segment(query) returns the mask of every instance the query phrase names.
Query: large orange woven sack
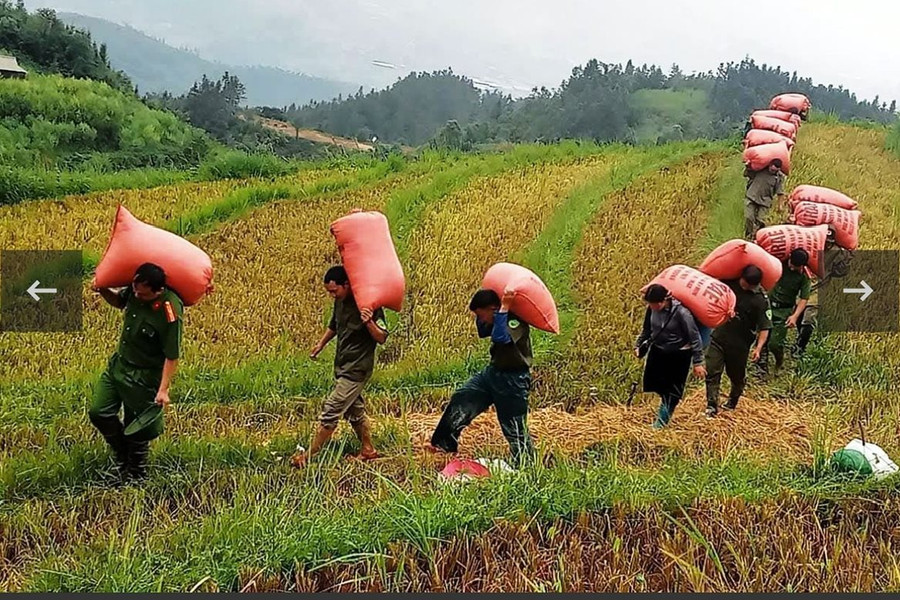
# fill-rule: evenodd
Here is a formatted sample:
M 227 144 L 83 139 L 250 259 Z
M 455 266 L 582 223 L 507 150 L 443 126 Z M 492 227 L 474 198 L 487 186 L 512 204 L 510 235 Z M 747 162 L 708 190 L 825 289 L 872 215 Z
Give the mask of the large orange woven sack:
M 758 129 L 750 129 L 744 139 L 744 148 L 747 148 L 767 144 L 783 142 L 787 144 L 789 150 L 792 150 L 795 143 L 791 138 L 782 135 L 774 131 Z
M 800 185 L 793 190 L 790 196 L 789 202 L 792 210 L 795 205 L 801 202 L 810 202 L 828 204 L 847 210 L 855 210 L 858 206 L 857 202 L 848 196 L 840 192 L 824 187 L 809 185 Z
M 753 129 L 760 129 L 773 131 L 790 138 L 796 140 L 797 127 L 791 123 L 777 118 L 755 115 L 750 118 L 751 125 Z
M 667 288 L 671 295 L 686 307 L 700 323 L 711 328 L 719 327 L 733 317 L 735 313 L 736 298 L 733 291 L 724 283 L 700 271 L 684 265 L 674 265 L 664 270 L 647 285 L 642 290 L 652 284 L 660 284 Z
M 831 225 L 834 231 L 834 238 L 837 245 L 849 250 L 857 249 L 859 242 L 859 220 L 861 213 L 857 210 L 847 210 L 828 204 L 808 202 L 801 202 L 794 205 L 790 220 L 798 225 L 804 226 Z
M 797 93 L 786 93 L 774 97 L 770 103 L 770 109 L 787 111 L 789 112 L 804 113 L 811 108 L 811 103 L 805 95 Z
M 774 159 L 780 159 L 782 164 L 781 171 L 786 174 L 790 173 L 790 165 L 791 153 L 786 143 L 782 142 L 768 144 L 763 144 L 747 148 L 743 153 L 743 162 L 751 171 L 759 171 L 768 168 Z
M 788 259 L 791 251 L 797 248 L 804 248 L 809 253 L 809 269 L 821 277 L 825 274 L 822 258 L 828 233 L 828 225 L 823 225 L 812 227 L 806 227 L 795 225 L 779 225 L 760 229 L 756 235 L 756 242 L 768 252 L 780 260 L 784 261 Z
M 359 309 L 370 309 L 387 308 L 400 312 L 405 292 L 405 279 L 402 267 L 392 241 L 387 218 L 380 212 L 355 211 L 350 214 L 337 220 L 331 224 L 330 230 L 336 241 L 343 265 L 347 273 L 353 295 Z
M 724 243 L 711 252 L 701 264 L 699 270 L 704 273 L 719 280 L 731 280 L 740 278 L 743 269 L 750 265 L 757 266 L 763 272 L 762 286 L 767 290 L 771 290 L 782 276 L 782 262 L 754 243 L 743 240 L 736 239 Z
M 756 110 L 751 114 L 755 116 L 774 118 L 788 122 L 794 125 L 799 130 L 802 120 L 799 115 L 787 111 L 779 110 L 773 110 Z
M 527 268 L 512 263 L 498 263 L 491 267 L 483 277 L 482 288 L 492 290 L 502 297 L 507 290 L 515 291 L 515 297 L 510 310 L 530 325 L 545 331 L 558 334 L 560 330 L 557 308 L 554 300 L 549 290 L 539 277 Z
M 212 289 L 213 270 L 210 257 L 201 249 L 175 234 L 144 223 L 136 218 L 123 206 L 119 205 L 110 239 L 95 272 L 95 283 L 98 287 L 107 288 L 130 286 L 138 266 L 148 262 L 158 265 L 166 272 L 166 286 L 176 292 L 186 306 L 195 304 Z

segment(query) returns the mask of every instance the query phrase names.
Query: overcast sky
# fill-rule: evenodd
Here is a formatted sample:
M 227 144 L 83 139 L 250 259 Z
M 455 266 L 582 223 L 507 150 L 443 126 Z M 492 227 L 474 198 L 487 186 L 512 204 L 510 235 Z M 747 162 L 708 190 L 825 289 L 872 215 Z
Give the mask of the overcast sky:
M 900 2 L 889 0 L 794 0 L 790 2 L 717 0 L 631 0 L 625 1 L 575 0 L 29 0 L 28 7 L 47 6 L 126 23 L 177 46 L 194 48 L 205 58 L 240 64 L 265 64 L 368 85 L 384 85 L 411 70 L 431 70 L 452 66 L 456 72 L 524 92 L 536 85 L 557 86 L 573 67 L 595 57 L 606 62 L 657 63 L 666 69 L 675 61 L 686 71 L 715 69 L 720 61 L 737 61 L 749 54 L 759 62 L 777 64 L 823 83 L 844 84 L 863 98 L 900 99 Z M 394 69 L 374 65 L 373 60 L 396 65 Z

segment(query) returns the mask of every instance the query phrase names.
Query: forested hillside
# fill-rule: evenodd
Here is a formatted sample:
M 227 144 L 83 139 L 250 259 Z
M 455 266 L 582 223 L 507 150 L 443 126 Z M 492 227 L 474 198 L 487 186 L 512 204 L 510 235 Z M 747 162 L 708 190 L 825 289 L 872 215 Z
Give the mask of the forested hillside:
M 115 88 L 131 90 L 131 83 L 127 76 L 111 67 L 106 46 L 96 44 L 88 34 L 62 22 L 52 10 L 40 9 L 33 13 L 27 11 L 22 0 L 14 4 L 9 0 L 0 0 L 0 53 L 6 52 L 14 55 L 21 61 L 34 65 L 45 72 L 61 74 L 70 77 L 91 79 L 104 82 Z
M 126 73 L 141 93 L 159 94 L 167 92 L 177 95 L 187 92 L 195 82 L 201 80 L 204 75 L 211 79 L 219 79 L 227 72 L 238 77 L 246 87 L 246 102 L 251 105 L 286 105 L 333 98 L 342 93 L 352 92 L 356 87 L 351 84 L 260 66 L 227 65 L 207 60 L 186 50 L 174 48 L 133 28 L 97 18 L 71 13 L 60 13 L 59 18 L 65 22 L 90 32 L 92 37 L 107 46 L 111 64 Z
M 847 88 L 819 84 L 793 73 L 746 59 L 738 63 L 723 64 L 714 72 L 685 75 L 675 64 L 666 74 L 659 66 L 607 64 L 594 60 L 575 68 L 558 89 L 535 89 L 527 98 L 516 100 L 493 91 L 480 91 L 472 80 L 447 70 L 430 73 L 413 73 L 385 90 L 376 91 L 287 109 L 288 117 L 299 126 L 323 129 L 340 135 L 379 139 L 416 145 L 428 141 L 444 126 L 459 130 L 462 145 L 501 141 L 522 142 L 584 137 L 598 141 L 658 142 L 668 140 L 726 136 L 739 128 L 749 112 L 760 106 L 760 101 L 788 89 L 808 94 L 817 110 L 833 114 L 843 120 L 867 120 L 886 124 L 896 118 L 896 102 L 885 103 L 876 98 L 871 101 L 860 100 Z M 442 134 L 441 139 L 456 138 Z

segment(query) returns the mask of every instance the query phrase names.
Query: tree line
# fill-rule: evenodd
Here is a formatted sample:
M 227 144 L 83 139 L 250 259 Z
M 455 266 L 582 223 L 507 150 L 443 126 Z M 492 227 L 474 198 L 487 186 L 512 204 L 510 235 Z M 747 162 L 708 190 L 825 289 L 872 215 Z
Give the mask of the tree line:
M 520 142 L 551 141 L 563 138 L 586 138 L 601 142 L 615 141 L 636 142 L 636 132 L 649 116 L 639 91 L 671 92 L 659 96 L 660 109 L 676 131 L 690 131 L 692 137 L 724 137 L 738 130 L 752 109 L 764 107 L 772 96 L 790 90 L 808 95 L 816 108 L 844 120 L 862 120 L 886 123 L 896 120 L 896 102 L 864 101 L 843 86 L 821 85 L 793 73 L 749 59 L 721 64 L 715 71 L 686 74 L 675 64 L 666 72 L 656 65 L 610 64 L 594 60 L 576 68 L 557 89 L 535 88 L 527 97 L 517 100 L 496 91 L 480 91 L 475 82 L 448 69 L 429 73 L 412 73 L 386 89 L 364 93 L 361 88 L 355 95 L 280 109 L 279 114 L 298 127 L 316 128 L 346 137 L 416 145 L 435 140 L 439 143 L 450 141 L 464 146 L 490 142 Z M 665 104 L 675 95 L 698 90 L 705 99 L 702 115 L 683 116 L 674 106 L 667 113 Z

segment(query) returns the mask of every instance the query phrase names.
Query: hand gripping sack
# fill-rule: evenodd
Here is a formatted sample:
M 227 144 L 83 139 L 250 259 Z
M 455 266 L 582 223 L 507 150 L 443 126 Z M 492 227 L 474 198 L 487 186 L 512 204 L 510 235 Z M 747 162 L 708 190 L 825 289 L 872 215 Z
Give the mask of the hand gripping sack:
M 770 109 L 791 112 L 803 113 L 807 111 L 811 108 L 811 102 L 805 95 L 797 93 L 786 93 L 774 97 L 770 103 Z
M 858 206 L 857 202 L 848 196 L 840 192 L 824 187 L 809 185 L 804 184 L 796 187 L 792 192 L 789 200 L 792 211 L 794 205 L 803 202 L 812 202 L 832 205 L 847 210 L 855 210 Z
M 750 129 L 744 139 L 744 149 L 765 144 L 769 144 L 783 142 L 787 144 L 789 150 L 792 150 L 795 143 L 793 140 L 774 131 L 758 129 Z
M 751 116 L 759 116 L 779 119 L 790 123 L 794 125 L 796 129 L 799 129 L 802 121 L 799 115 L 787 111 L 779 110 L 773 110 L 757 110 L 753 112 Z
M 781 171 L 786 174 L 790 173 L 790 160 L 791 154 L 786 143 L 780 141 L 779 143 L 765 144 L 755 146 L 747 148 L 743 153 L 743 162 L 751 171 L 759 171 L 768 168 L 774 159 L 780 159 L 782 163 Z
M 796 139 L 797 128 L 791 123 L 775 118 L 763 116 L 751 116 L 750 120 L 752 128 L 773 131 L 785 136 L 793 140 Z
M 837 245 L 848 250 L 856 250 L 859 242 L 859 220 L 861 213 L 857 210 L 846 210 L 832 205 L 809 202 L 800 202 L 792 206 L 791 222 L 804 226 L 831 225 L 834 231 L 834 238 Z
M 350 214 L 337 220 L 331 224 L 330 230 L 335 239 L 356 303 L 360 310 L 369 309 L 388 308 L 395 311 L 401 311 L 405 290 L 405 279 L 402 267 L 392 241 L 387 218 L 380 212 L 355 211 Z
M 516 315 L 530 325 L 547 332 L 558 334 L 560 329 L 557 308 L 554 300 L 549 290 L 539 277 L 531 271 L 524 267 L 509 263 L 497 263 L 488 270 L 483 279 L 482 288 L 492 290 L 502 297 L 507 289 L 517 292 L 510 309 Z
M 779 225 L 760 229 L 756 235 L 756 243 L 778 259 L 783 261 L 788 259 L 791 251 L 796 248 L 803 248 L 809 253 L 809 269 L 813 271 L 820 277 L 824 276 L 823 254 L 829 228 L 826 224 L 813 227 L 804 227 L 796 225 Z
M 702 325 L 712 328 L 719 327 L 733 317 L 735 313 L 736 298 L 733 291 L 724 283 L 691 267 L 680 265 L 675 265 L 667 268 L 642 289 L 642 293 L 650 284 L 660 284 L 667 288 L 671 295 L 686 307 Z
M 762 287 L 767 290 L 771 290 L 781 277 L 783 265 L 781 261 L 770 254 L 757 244 L 744 240 L 736 239 L 724 243 L 711 252 L 702 263 L 699 268 L 701 272 L 720 280 L 728 280 L 739 279 L 744 268 L 751 265 L 757 266 L 763 272 Z
M 213 270 L 210 257 L 201 249 L 175 234 L 147 224 L 137 219 L 124 207 L 119 204 L 109 243 L 96 269 L 94 282 L 98 287 L 109 288 L 122 287 L 130 285 L 139 266 L 149 262 L 159 266 L 166 272 L 166 285 L 178 294 L 185 306 L 194 305 L 212 289 Z

